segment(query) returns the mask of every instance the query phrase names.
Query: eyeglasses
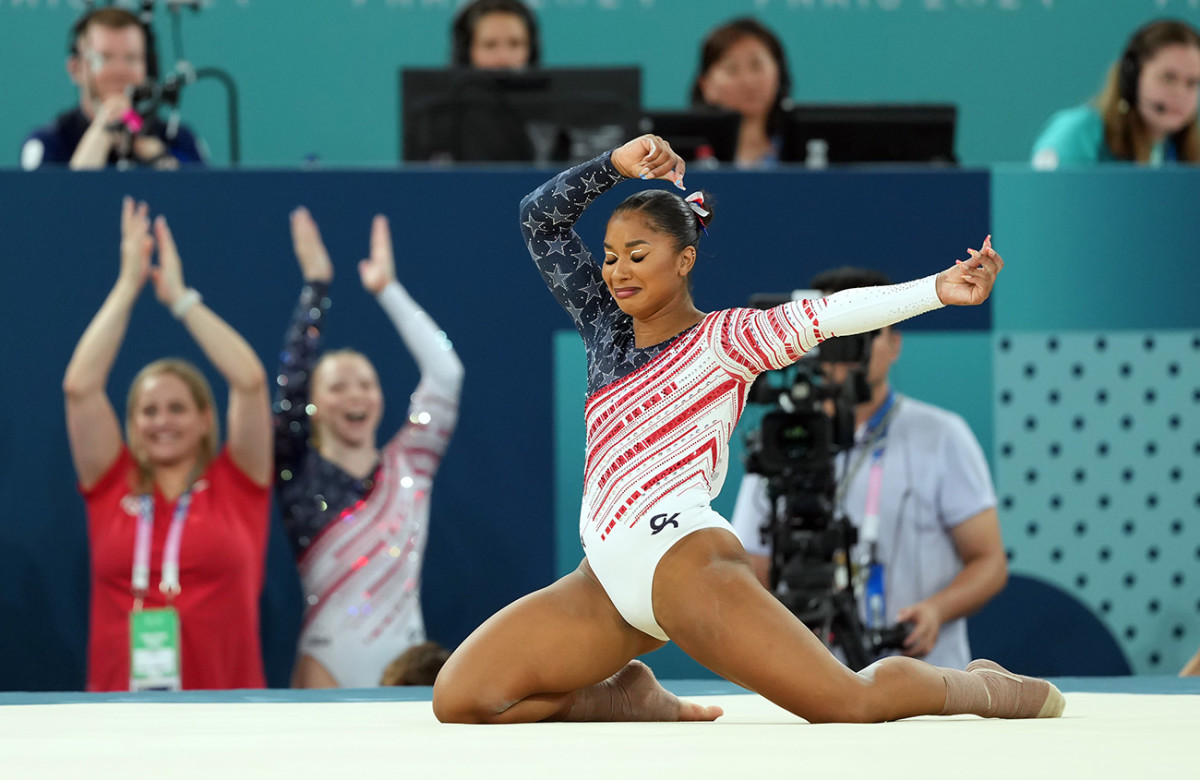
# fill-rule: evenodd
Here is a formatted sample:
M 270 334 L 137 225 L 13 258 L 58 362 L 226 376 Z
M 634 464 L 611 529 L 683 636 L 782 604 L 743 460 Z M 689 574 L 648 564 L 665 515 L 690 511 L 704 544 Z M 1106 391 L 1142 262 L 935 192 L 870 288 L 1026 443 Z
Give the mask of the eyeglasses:
M 99 72 L 110 66 L 118 64 L 127 68 L 133 68 L 145 65 L 145 56 L 140 54 L 127 54 L 119 55 L 109 54 L 93 51 L 84 51 L 82 55 L 92 71 Z

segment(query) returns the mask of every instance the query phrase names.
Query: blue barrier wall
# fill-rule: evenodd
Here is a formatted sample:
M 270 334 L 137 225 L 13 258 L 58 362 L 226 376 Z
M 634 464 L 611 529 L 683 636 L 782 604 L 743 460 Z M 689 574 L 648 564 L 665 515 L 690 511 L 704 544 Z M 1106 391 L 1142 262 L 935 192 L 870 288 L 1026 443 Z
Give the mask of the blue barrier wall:
M 8 273 L 5 306 L 0 308 L 0 403 L 0 494 L 8 497 L 0 512 L 0 689 L 77 689 L 83 684 L 87 597 L 87 555 L 82 502 L 74 491 L 58 386 L 73 345 L 116 277 L 120 195 L 143 197 L 172 220 L 190 284 L 247 336 L 269 369 L 301 282 L 287 233 L 287 212 L 301 202 L 313 209 L 336 261 L 328 344 L 358 346 L 376 361 L 389 403 L 382 430 L 394 431 L 417 373 L 379 308 L 359 287 L 354 264 L 366 251 L 370 215 L 381 210 L 394 222 L 400 278 L 452 337 L 467 368 L 462 421 L 436 485 L 424 592 L 430 634 L 453 645 L 496 609 L 549 581 L 579 556 L 572 523 L 578 510 L 582 385 L 556 385 L 562 376 L 579 378 L 574 336 L 555 337 L 568 322 L 531 267 L 516 226 L 516 203 L 549 172 L 460 170 L 448 172 L 218 172 L 178 174 L 0 174 L 0 264 Z M 993 463 L 1013 570 L 1052 583 L 1100 618 L 1139 672 L 1172 671 L 1200 640 L 1194 584 L 1200 572 L 1200 502 L 1194 487 L 1200 468 L 1200 323 L 1186 272 L 1200 233 L 1188 210 L 1200 194 L 1200 173 L 1114 170 L 1052 175 L 1013 171 L 854 171 L 694 174 L 688 183 L 716 194 L 718 215 L 702 249 L 694 293 L 703 309 L 739 305 L 752 293 L 800 287 L 819 268 L 844 263 L 883 266 L 898 280 L 933 271 L 991 230 L 1009 263 L 990 309 L 942 311 L 912 322 L 895 380 L 906 392 L 960 411 L 974 426 Z M 301 608 L 295 575 L 276 522 L 264 603 L 264 641 L 271 684 L 286 685 Z M 136 368 L 163 353 L 201 359 L 184 332 L 148 295 L 140 302 L 109 388 L 118 405 Z M 640 185 L 626 184 L 604 196 L 579 227 L 588 244 L 598 245 L 606 211 Z M 1044 435 L 1076 417 L 1084 416 L 1084 434 L 1058 439 L 1066 456 L 1055 458 Z M 1101 441 L 1132 451 L 1119 459 L 1098 454 Z M 1088 478 L 1074 490 L 1074 471 L 1083 468 Z M 1089 384 L 1071 378 L 1077 361 Z
M 738 15 L 754 13 L 778 32 L 788 52 L 795 83 L 793 98 L 808 102 L 955 102 L 960 108 L 959 154 L 969 164 L 1025 160 L 1041 124 L 1056 110 L 1085 101 L 1098 90 L 1108 65 L 1117 59 L 1129 33 L 1152 16 L 1175 15 L 1200 25 L 1200 7 L 1192 0 L 720 0 L 530 0 L 542 20 L 545 64 L 641 64 L 646 106 L 675 107 L 686 104 L 703 35 L 716 24 Z M 398 158 L 398 69 L 403 66 L 440 66 L 448 61 L 450 20 L 460 0 L 205 0 L 201 13 L 183 12 L 184 55 L 196 66 L 221 66 L 235 78 L 241 91 L 243 161 L 249 165 L 298 166 L 311 154 L 333 164 L 391 163 Z M 66 33 L 82 5 L 81 0 L 10 0 L 0 3 L 0 73 L 5 73 L 4 111 L 0 116 L 0 165 L 15 165 L 24 134 L 74 103 L 76 95 L 64 71 Z M 209 141 L 217 163 L 228 159 L 224 93 L 215 81 L 203 81 L 185 90 L 184 116 Z M 159 3 L 158 27 L 166 69 L 177 59 L 164 3 Z
M 0 429 L 0 494 L 19 497 L 0 511 L 0 543 L 8 562 L 0 571 L 0 688 L 74 688 L 82 686 L 87 573 L 82 502 L 74 492 L 59 387 L 73 345 L 116 278 L 120 195 L 131 193 L 171 219 L 189 282 L 250 341 L 270 369 L 302 280 L 290 249 L 287 211 L 306 203 L 319 221 L 337 266 L 327 345 L 359 347 L 376 362 L 388 404 L 381 432 L 396 430 L 417 380 L 416 369 L 376 302 L 361 289 L 354 264 L 366 254 L 370 218 L 377 210 L 390 215 L 396 236 L 398 274 L 414 296 L 449 333 L 467 368 L 459 434 L 453 440 L 433 496 L 433 524 L 425 582 L 431 637 L 456 644 L 490 612 L 550 580 L 550 516 L 549 334 L 560 316 L 528 260 L 517 229 L 516 202 L 543 177 L 529 172 L 483 178 L 470 174 L 323 173 L 74 175 L 63 173 L 40 175 L 0 174 L 0 232 L 8 299 L 0 314 L 3 417 Z M 109 391 L 120 409 L 133 372 L 157 355 L 172 354 L 202 360 L 184 332 L 147 292 L 136 308 L 127 343 L 114 368 Z M 298 590 L 281 538 L 273 539 L 264 628 L 272 684 L 286 683 L 299 607 Z
M 328 345 L 358 345 L 377 363 L 389 405 L 382 430 L 394 430 L 417 374 L 378 306 L 361 290 L 353 264 L 365 254 L 370 214 L 387 212 L 395 229 L 399 277 L 451 336 L 467 369 L 461 423 L 435 487 L 430 547 L 424 588 L 430 634 L 452 645 L 499 607 L 553 579 L 552 333 L 567 321 L 530 264 L 516 225 L 516 205 L 548 172 L 460 172 L 116 174 L 0 173 L 4 268 L 11 269 L 7 305 L 0 314 L 0 359 L 9 378 L 0 388 L 7 415 L 0 439 L 0 494 L 21 497 L 0 513 L 0 543 L 10 554 L 0 582 L 0 688 L 70 688 L 82 686 L 87 570 L 82 503 L 74 492 L 58 386 L 75 342 L 116 277 L 119 197 L 130 192 L 170 218 L 184 259 L 187 280 L 242 332 L 270 366 L 301 282 L 288 237 L 287 212 L 303 202 L 318 219 L 337 266 Z M 952 258 L 987 232 L 988 188 L 984 171 L 885 173 L 714 174 L 690 180 L 717 193 L 719 215 L 704 249 L 695 294 L 709 306 L 739 305 L 754 291 L 789 291 L 826 265 L 883 261 L 901 278 L 932 270 L 930 258 Z M 109 388 L 118 405 L 136 368 L 163 353 L 201 359 L 184 332 L 148 295 L 140 302 Z M 299 591 L 279 535 L 273 541 L 263 632 L 272 684 L 285 684 L 296 631 Z M 629 183 L 602 197 L 578 228 L 591 244 L 599 244 L 606 212 L 637 187 Z M 970 327 L 987 328 L 989 309 L 940 314 L 943 328 L 959 319 Z

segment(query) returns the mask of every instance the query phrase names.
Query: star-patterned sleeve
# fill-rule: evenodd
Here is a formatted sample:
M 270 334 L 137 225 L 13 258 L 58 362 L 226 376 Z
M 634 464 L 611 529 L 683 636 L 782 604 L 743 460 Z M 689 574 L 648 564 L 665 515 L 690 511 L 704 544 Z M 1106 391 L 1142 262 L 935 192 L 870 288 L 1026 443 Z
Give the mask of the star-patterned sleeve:
M 549 289 L 570 316 L 582 335 L 603 311 L 617 308 L 615 302 L 607 293 L 599 268 L 573 226 L 588 205 L 598 196 L 623 179 L 611 163 L 611 152 L 563 172 L 522 199 L 520 213 L 522 234 L 538 269 Z
M 412 396 L 405 423 L 389 443 L 387 448 L 404 448 L 415 456 L 422 455 L 421 470 L 431 477 L 447 447 L 457 421 L 459 399 L 465 370 L 446 335 L 398 282 L 392 281 L 377 297 L 420 369 L 420 380 Z
M 943 306 L 937 294 L 936 275 L 901 284 L 844 290 L 826 298 L 791 301 L 768 310 L 729 309 L 729 317 L 717 334 L 727 369 L 736 376 L 749 379 L 764 371 L 782 368 L 796 362 L 805 353 L 827 338 L 856 334 L 881 328 Z
M 328 283 L 314 281 L 304 286 L 286 333 L 276 380 L 277 386 L 273 403 L 273 417 L 275 448 L 275 465 L 277 474 L 286 479 L 295 474 L 308 446 L 310 427 L 307 410 L 310 374 L 321 348 L 321 331 L 330 302 L 328 295 Z

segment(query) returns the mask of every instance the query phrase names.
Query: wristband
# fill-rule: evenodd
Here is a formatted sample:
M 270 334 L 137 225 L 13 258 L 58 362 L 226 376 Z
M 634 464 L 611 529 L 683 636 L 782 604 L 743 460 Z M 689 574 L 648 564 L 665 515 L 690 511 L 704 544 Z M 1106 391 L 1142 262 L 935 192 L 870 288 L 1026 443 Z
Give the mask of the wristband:
M 194 305 L 202 301 L 202 296 L 196 289 L 188 287 L 185 291 L 172 305 L 170 310 L 172 315 L 177 319 L 181 320 Z

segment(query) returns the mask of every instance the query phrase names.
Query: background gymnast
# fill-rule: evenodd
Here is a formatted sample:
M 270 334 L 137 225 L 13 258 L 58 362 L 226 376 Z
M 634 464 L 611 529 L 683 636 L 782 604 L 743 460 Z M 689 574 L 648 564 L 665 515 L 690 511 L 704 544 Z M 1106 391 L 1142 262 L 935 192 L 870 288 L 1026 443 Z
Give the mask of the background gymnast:
M 306 605 L 293 680 L 294 687 L 370 687 L 379 685 L 385 668 L 408 648 L 426 641 L 420 598 L 420 582 L 428 533 L 431 484 L 456 424 L 464 368 L 446 337 L 396 280 L 390 229 L 384 216 L 374 217 L 369 256 L 358 265 L 363 288 L 380 303 L 418 364 L 421 378 L 410 400 L 406 421 L 381 451 L 375 443 L 384 405 L 377 374 L 368 357 L 350 348 L 331 351 L 319 356 L 334 269 L 314 219 L 301 207 L 290 216 L 293 245 L 305 282 L 285 338 L 274 405 L 277 492 L 299 570 Z

